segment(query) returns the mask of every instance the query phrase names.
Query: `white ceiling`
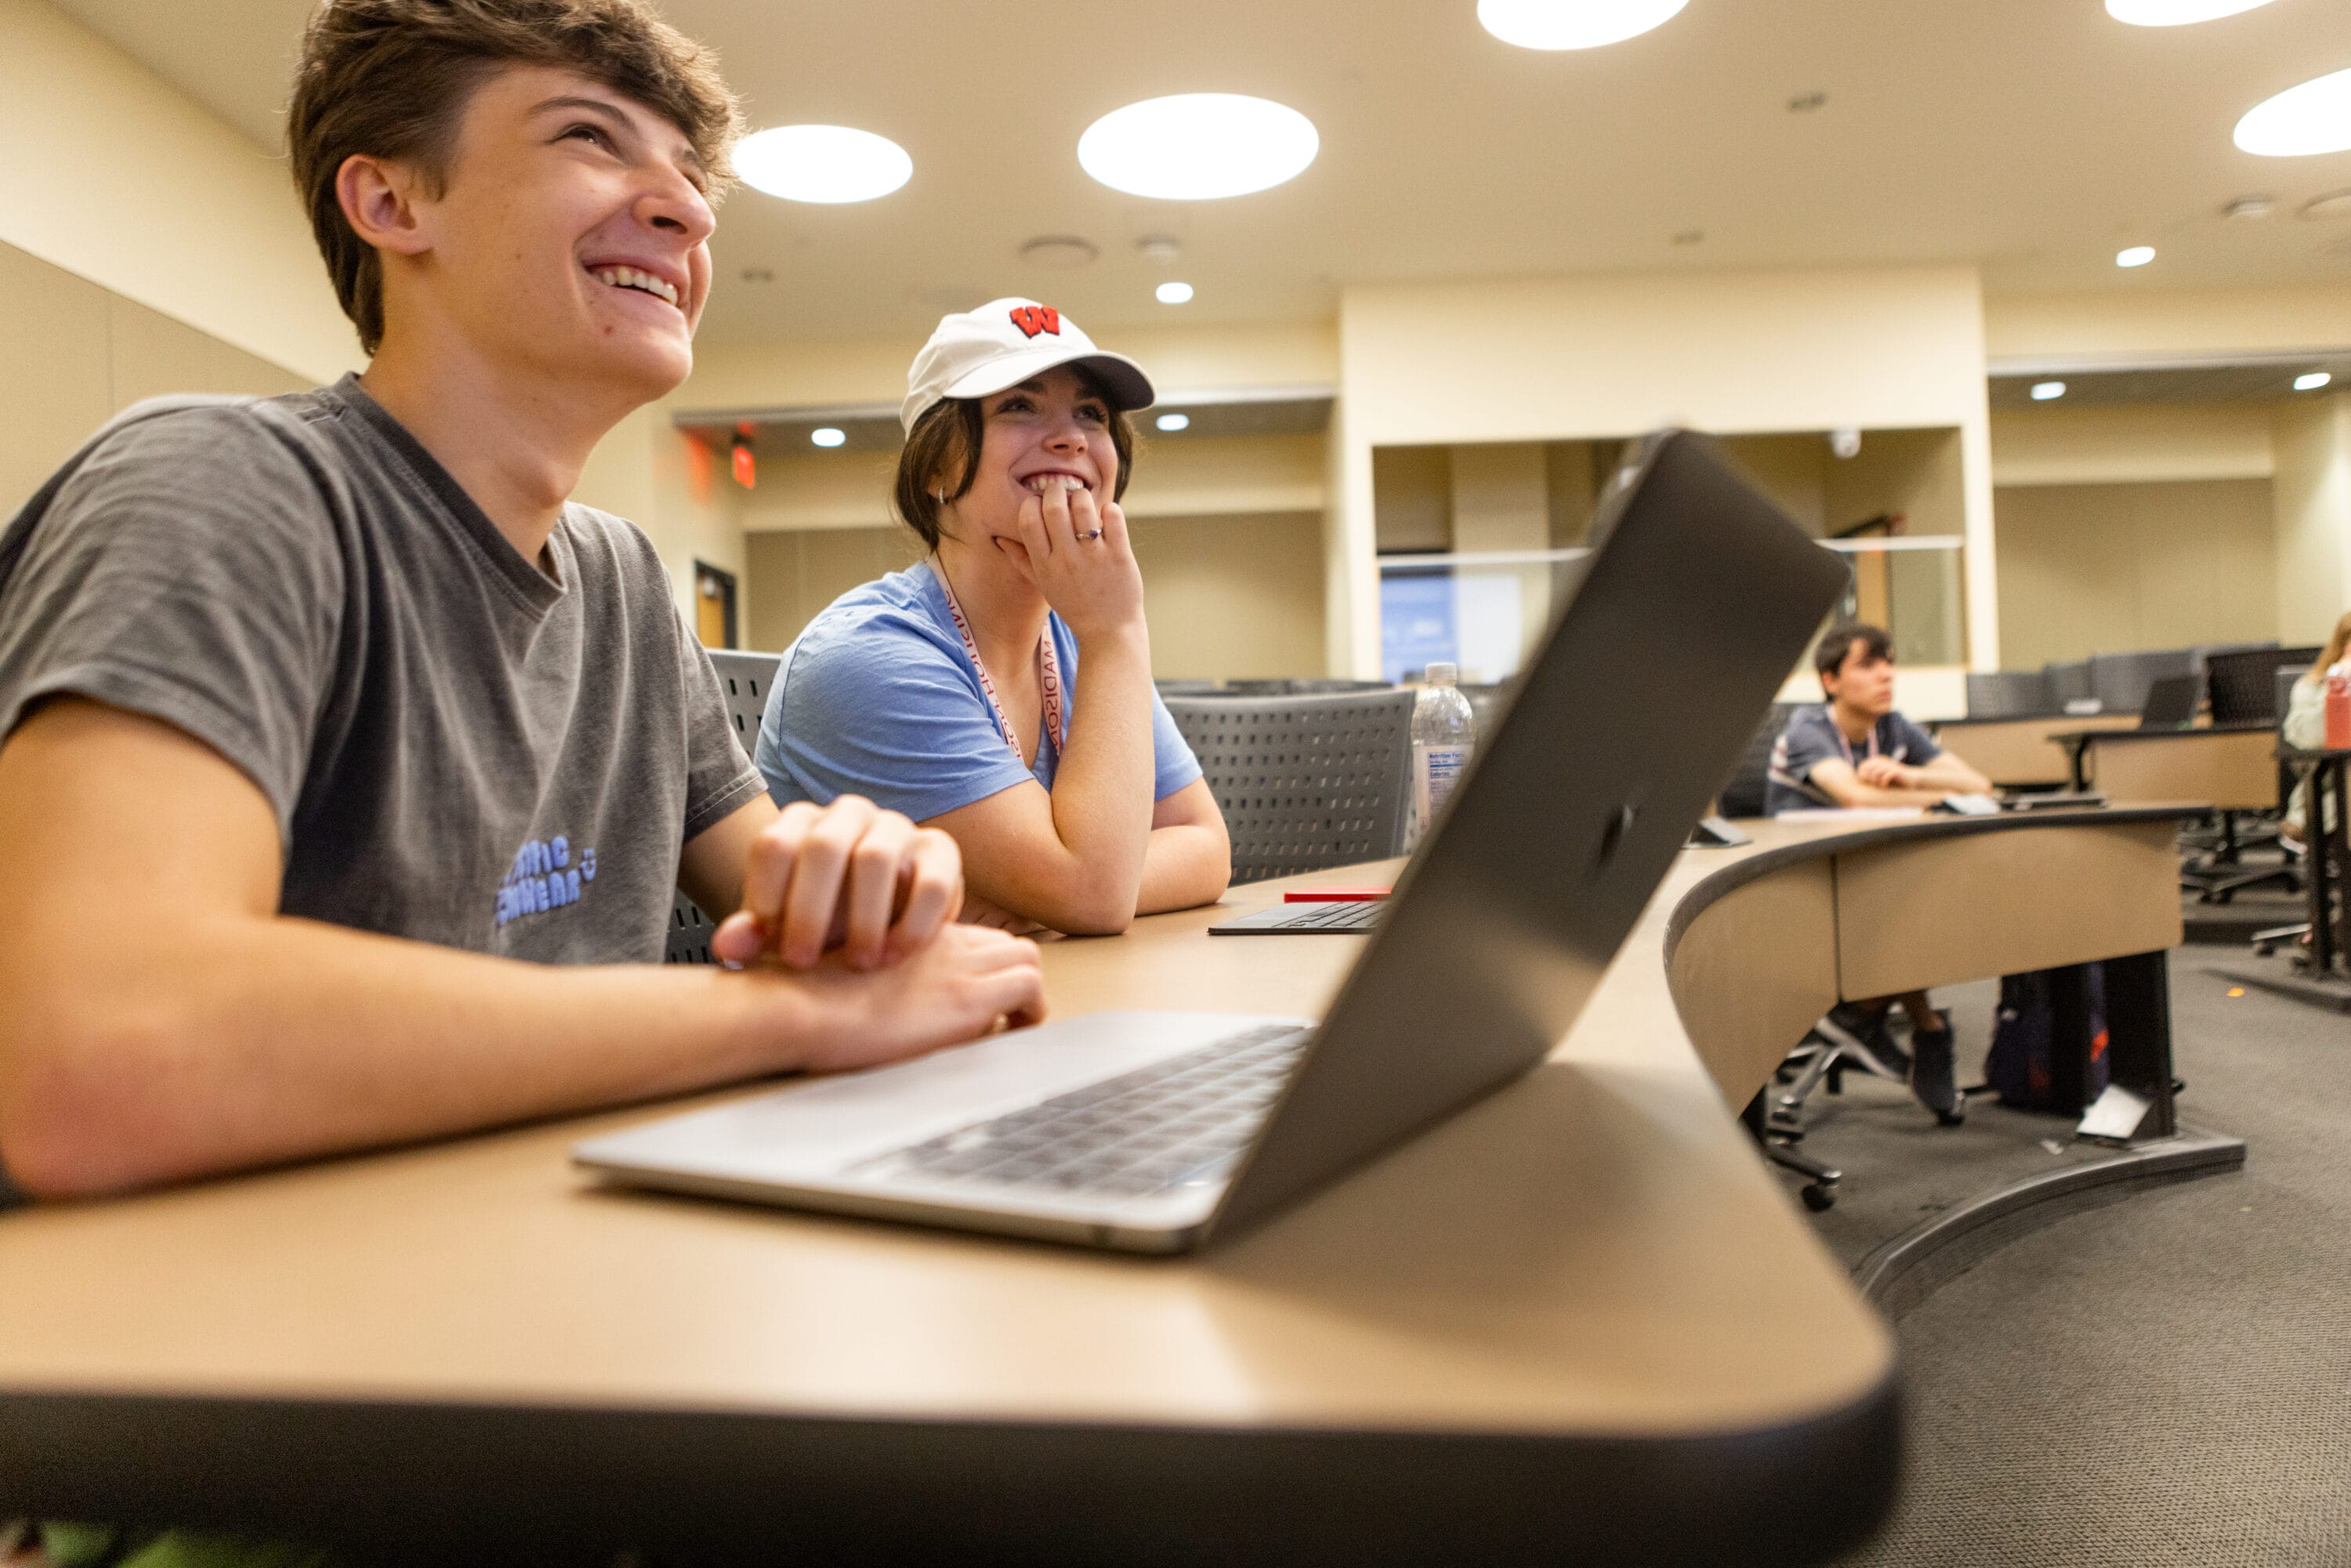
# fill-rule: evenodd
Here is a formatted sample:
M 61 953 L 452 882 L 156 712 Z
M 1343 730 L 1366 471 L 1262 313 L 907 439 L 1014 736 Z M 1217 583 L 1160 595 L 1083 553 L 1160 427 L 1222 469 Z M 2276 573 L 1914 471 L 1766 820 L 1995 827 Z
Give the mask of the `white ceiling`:
M 665 0 L 669 18 L 717 47 L 756 123 L 842 122 L 889 135 L 914 155 L 914 181 L 872 204 L 814 208 L 742 191 L 724 209 L 707 336 L 737 342 L 922 332 L 940 311 L 1016 291 L 1050 298 L 1099 333 L 1118 325 L 1326 319 L 1341 283 L 1612 270 L 1977 261 L 1993 291 L 2351 281 L 2351 221 L 2314 224 L 2294 215 L 2308 197 L 2351 185 L 2351 153 L 2275 161 L 2238 152 L 2229 136 L 2241 112 L 2275 90 L 2351 64 L 2351 0 L 2286 0 L 2205 26 L 2146 30 L 2114 23 L 2097 0 L 1697 0 L 1658 32 L 1599 51 L 1543 55 L 1500 45 L 1476 26 L 1473 0 L 1134 0 L 1058 10 L 980 0 Z M 1099 114 L 1140 98 L 1192 89 L 1252 92 L 1290 103 L 1321 128 L 1321 159 L 1288 186 L 1225 203 L 1164 204 L 1108 192 L 1077 168 L 1077 136 Z M 308 0 L 58 0 L 66 8 L 266 143 L 275 143 L 286 78 Z M 1047 233 L 1086 235 L 1102 256 L 1074 272 L 1042 269 L 1016 259 L 1021 242 Z M 2220 206 L 2248 192 L 2277 197 L 2275 216 L 2224 223 Z M 1172 267 L 1145 261 L 1134 242 L 1157 232 L 1184 242 Z M 1151 286 L 1176 275 L 1198 287 L 1190 306 L 1156 306 Z M 2155 265 L 2123 274 L 2113 252 L 2140 242 L 2159 247 Z M 1792 113 L 1790 99 L 1817 91 L 1825 106 Z

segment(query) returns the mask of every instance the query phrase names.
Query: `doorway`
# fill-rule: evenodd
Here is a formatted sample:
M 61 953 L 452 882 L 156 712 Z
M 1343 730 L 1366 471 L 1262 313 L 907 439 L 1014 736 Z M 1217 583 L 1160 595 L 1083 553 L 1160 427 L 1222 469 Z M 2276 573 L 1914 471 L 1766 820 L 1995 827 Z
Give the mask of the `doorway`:
M 705 647 L 728 649 L 737 646 L 737 580 L 733 573 L 697 559 L 695 563 L 695 633 Z

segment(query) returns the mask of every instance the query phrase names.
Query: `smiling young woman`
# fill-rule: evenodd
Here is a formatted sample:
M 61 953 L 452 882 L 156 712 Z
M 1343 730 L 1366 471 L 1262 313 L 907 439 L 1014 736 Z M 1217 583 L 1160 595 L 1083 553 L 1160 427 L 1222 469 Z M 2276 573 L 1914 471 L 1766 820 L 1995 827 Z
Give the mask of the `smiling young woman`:
M 953 835 L 965 853 L 968 920 L 1095 935 L 1122 931 L 1135 915 L 1214 901 L 1229 881 L 1229 839 L 1198 766 L 1152 686 L 1143 589 L 1119 502 L 1133 470 L 1129 413 L 1154 401 L 1150 382 L 1132 360 L 1101 351 L 1067 317 L 1032 301 L 1008 298 L 944 319 L 911 368 L 894 497 L 901 515 L 930 550 L 925 561 L 844 594 L 810 623 L 785 656 L 761 727 L 756 758 L 778 804 L 861 794 Z

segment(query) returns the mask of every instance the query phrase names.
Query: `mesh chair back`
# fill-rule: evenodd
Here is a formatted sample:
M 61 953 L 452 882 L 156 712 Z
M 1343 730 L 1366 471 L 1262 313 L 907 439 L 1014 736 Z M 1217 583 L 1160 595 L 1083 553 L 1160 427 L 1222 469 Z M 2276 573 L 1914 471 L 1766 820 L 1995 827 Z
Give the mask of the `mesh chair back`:
M 1719 814 L 1727 818 L 1760 818 L 1765 814 L 1770 758 L 1777 740 L 1800 705 L 1775 702 L 1748 745 L 1730 776 L 1717 795 Z
M 681 892 L 675 896 L 664 960 L 664 964 L 708 964 L 714 962 L 709 950 L 714 925 L 695 903 Z
M 771 684 L 781 664 L 781 654 L 726 650 L 708 650 L 739 742 L 747 756 L 753 755 Z
M 2061 712 L 2067 703 L 2089 698 L 2092 695 L 2089 661 L 2051 662 L 2044 665 L 2043 672 L 2048 683 L 2051 698 Z
M 1234 884 L 1379 859 L 1402 852 L 1415 691 L 1387 688 L 1361 694 L 1170 698 L 1165 705 L 1199 761 L 1231 835 Z
M 2153 681 L 2168 676 L 2193 676 L 2199 667 L 2194 650 L 2184 649 L 2094 655 L 2090 663 L 2091 692 L 2106 712 L 2143 712 Z
M 772 680 L 782 661 L 778 654 L 726 650 L 708 650 L 735 731 L 747 757 L 754 752 Z M 682 890 L 674 898 L 664 963 L 710 963 L 709 944 L 714 924 Z
M 1236 696 L 1264 696 L 1346 694 L 1395 689 L 1385 681 L 1328 677 L 1283 677 L 1274 678 L 1229 680 L 1219 689 L 1222 695 Z
M 1995 719 L 2035 716 L 2058 712 L 2061 706 L 2053 698 L 2047 669 L 2033 671 L 2004 671 L 1967 674 L 1967 713 L 1969 717 Z
M 1162 697 L 1179 695 L 1211 695 L 1221 688 L 1216 681 L 1206 679 L 1184 678 L 1171 678 L 1154 681 L 1155 688 Z
M 2286 711 L 2280 702 L 2284 687 L 2276 677 L 2286 668 L 2305 669 L 2324 651 L 2317 647 L 2272 648 L 2208 653 L 2206 664 L 2213 724 L 2277 724 Z

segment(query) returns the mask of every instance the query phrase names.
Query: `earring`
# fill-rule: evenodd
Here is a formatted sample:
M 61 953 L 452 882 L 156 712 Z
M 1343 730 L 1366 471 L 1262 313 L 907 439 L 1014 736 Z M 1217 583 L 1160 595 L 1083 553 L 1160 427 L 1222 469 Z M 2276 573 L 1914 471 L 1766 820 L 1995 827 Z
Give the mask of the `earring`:
M 943 487 L 934 489 L 934 493 L 937 503 L 943 507 L 946 501 Z

